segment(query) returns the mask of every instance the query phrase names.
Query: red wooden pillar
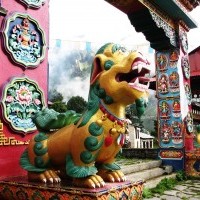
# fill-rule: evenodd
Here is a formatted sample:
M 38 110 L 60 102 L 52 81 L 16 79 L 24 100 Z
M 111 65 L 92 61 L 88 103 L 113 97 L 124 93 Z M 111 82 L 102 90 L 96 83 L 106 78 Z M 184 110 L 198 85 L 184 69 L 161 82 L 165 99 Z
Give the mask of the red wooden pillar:
M 0 114 L 0 178 L 6 177 L 23 175 L 26 172 L 20 168 L 19 161 L 20 157 L 30 139 L 37 131 L 37 130 L 33 123 L 31 118 L 37 110 L 39 110 L 45 107 L 47 103 L 48 81 L 48 67 L 49 21 L 49 0 L 34 1 L 28 0 L 1 0 L 0 16 L 1 34 L 0 38 L 1 42 L 0 55 L 0 97 L 1 101 Z

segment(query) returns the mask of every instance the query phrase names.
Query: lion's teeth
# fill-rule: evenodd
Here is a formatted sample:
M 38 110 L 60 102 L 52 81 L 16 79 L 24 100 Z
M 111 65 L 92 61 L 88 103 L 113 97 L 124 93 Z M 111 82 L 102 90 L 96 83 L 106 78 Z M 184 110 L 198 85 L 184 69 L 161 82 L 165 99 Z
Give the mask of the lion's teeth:
M 138 66 L 136 65 L 132 67 L 132 70 L 134 70 L 138 69 Z
M 143 66 L 142 65 L 138 65 L 138 72 L 139 74 L 142 70 Z
M 134 82 L 135 83 L 139 83 L 139 79 L 137 77 Z

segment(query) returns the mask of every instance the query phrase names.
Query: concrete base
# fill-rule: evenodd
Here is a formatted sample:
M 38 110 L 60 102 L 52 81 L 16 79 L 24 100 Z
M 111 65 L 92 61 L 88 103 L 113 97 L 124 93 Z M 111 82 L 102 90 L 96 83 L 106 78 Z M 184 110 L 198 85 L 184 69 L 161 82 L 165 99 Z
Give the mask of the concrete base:
M 138 200 L 142 199 L 142 195 L 144 184 L 144 182 L 142 181 L 135 182 L 135 183 L 128 181 L 121 183 L 106 183 L 105 187 L 96 189 L 79 188 L 71 186 L 69 182 L 63 181 L 59 184 L 44 184 L 40 183 L 28 182 L 27 177 L 26 176 L 22 177 L 14 177 L 2 180 L 0 180 L 0 200 L 6 200 L 10 199 L 15 200 L 19 200 L 23 199 L 30 200 L 28 199 L 34 200 L 38 199 L 45 200 L 91 200 L 95 199 L 100 200 L 121 200 L 123 199 Z

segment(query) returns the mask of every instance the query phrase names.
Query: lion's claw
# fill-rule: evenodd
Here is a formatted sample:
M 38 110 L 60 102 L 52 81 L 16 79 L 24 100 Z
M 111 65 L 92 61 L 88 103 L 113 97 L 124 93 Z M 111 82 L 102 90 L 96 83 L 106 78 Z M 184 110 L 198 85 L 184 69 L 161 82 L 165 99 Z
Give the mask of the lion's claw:
M 28 178 L 33 181 L 40 181 L 44 183 L 48 183 L 46 182 L 53 183 L 57 183 L 61 182 L 61 179 L 60 178 L 54 170 L 46 170 L 45 172 L 39 173 L 28 172 Z
M 91 176 L 84 178 L 76 178 L 73 180 L 73 184 L 79 187 L 85 187 L 94 189 L 96 188 L 100 188 L 105 186 L 105 182 L 104 181 L 100 176 L 96 175 L 91 175 Z
M 118 170 L 114 171 L 110 171 L 104 170 L 100 169 L 102 170 L 99 170 L 98 175 L 100 175 L 103 179 L 104 181 L 109 182 L 122 182 L 126 181 L 126 178 L 122 171 Z

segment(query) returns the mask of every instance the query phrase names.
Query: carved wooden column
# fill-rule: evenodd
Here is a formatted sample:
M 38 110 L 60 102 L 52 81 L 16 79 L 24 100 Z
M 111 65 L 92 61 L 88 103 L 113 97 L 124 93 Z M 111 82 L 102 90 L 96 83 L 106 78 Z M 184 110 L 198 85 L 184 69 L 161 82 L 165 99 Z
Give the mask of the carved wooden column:
M 184 169 L 185 163 L 185 151 L 191 151 L 194 149 L 193 144 L 193 122 L 191 110 L 190 72 L 190 69 L 188 59 L 188 49 L 187 32 L 192 28 L 197 27 L 193 20 L 189 17 L 188 12 L 190 11 L 200 4 L 200 1 L 182 0 L 170 0 L 166 1 L 154 0 L 130 0 L 126 1 L 118 0 L 106 0 L 110 3 L 128 15 L 129 20 L 137 32 L 142 32 L 150 43 L 150 45 L 155 51 L 156 79 L 156 88 L 158 103 L 157 103 L 158 123 L 158 137 L 160 149 L 158 156 L 163 162 L 163 164 L 168 164 L 173 166 L 175 171 L 176 170 Z

